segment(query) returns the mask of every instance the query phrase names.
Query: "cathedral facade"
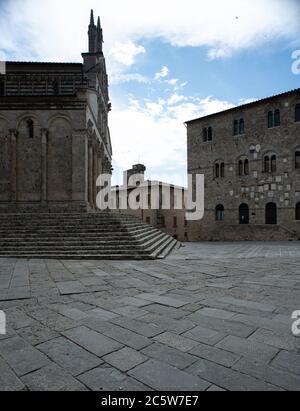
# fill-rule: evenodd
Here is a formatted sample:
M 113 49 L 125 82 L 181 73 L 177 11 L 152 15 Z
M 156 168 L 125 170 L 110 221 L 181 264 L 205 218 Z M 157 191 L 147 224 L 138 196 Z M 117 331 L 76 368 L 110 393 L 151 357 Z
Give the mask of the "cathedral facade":
M 6 62 L 6 74 L 0 76 L 0 212 L 65 211 L 90 211 L 96 208 L 96 198 L 97 194 L 96 181 L 100 173 L 111 173 L 112 148 L 108 123 L 108 115 L 111 108 L 108 90 L 108 81 L 105 60 L 103 53 L 103 36 L 100 19 L 95 26 L 94 16 L 92 10 L 88 33 L 89 41 L 89 51 L 82 54 L 83 63 L 46 63 Z
M 188 138 L 188 174 L 205 174 L 205 214 L 202 221 L 191 223 L 189 229 L 189 239 L 195 240 L 300 240 L 300 89 L 285 93 L 187 122 Z

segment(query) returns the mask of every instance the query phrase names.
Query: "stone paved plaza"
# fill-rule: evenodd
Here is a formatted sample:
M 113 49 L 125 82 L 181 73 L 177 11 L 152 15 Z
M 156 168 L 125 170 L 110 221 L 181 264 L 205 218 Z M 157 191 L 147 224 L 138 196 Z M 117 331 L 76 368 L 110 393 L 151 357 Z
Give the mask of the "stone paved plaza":
M 300 390 L 300 339 L 291 335 L 292 312 L 300 309 L 300 248 L 298 243 L 199 243 L 186 245 L 165 260 L 153 261 L 77 261 L 0 259 L 0 307 L 7 315 L 7 334 L 0 337 L 0 390 L 113 390 L 117 391 L 160 390 L 191 390 L 195 391 L 236 390 Z

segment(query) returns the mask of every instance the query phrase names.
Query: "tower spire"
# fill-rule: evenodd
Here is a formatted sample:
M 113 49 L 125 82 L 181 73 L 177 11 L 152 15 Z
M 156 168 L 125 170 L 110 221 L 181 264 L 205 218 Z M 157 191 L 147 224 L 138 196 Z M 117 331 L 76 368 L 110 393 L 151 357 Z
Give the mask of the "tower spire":
M 95 25 L 94 20 L 94 13 L 92 8 L 90 18 L 90 26 L 94 26 Z
M 91 10 L 90 21 L 88 32 L 89 40 L 89 53 L 93 53 L 96 52 L 97 33 L 97 29 L 95 25 L 94 18 L 94 14 L 93 10 Z
M 103 33 L 100 20 L 100 17 L 98 17 L 97 26 L 97 52 L 102 52 L 103 37 Z

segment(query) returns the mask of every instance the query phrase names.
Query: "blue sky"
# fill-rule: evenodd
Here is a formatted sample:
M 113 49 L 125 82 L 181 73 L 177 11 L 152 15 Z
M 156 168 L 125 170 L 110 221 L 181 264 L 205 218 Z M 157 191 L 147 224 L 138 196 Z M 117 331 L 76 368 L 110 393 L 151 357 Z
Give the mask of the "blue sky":
M 87 30 L 90 8 L 94 8 L 96 14 L 100 14 L 105 38 L 105 50 L 110 81 L 110 92 L 113 108 L 110 118 L 110 124 L 114 153 L 115 182 L 120 182 L 122 171 L 137 162 L 143 162 L 147 167 L 147 177 L 184 185 L 186 179 L 186 132 L 183 122 L 192 118 L 218 111 L 249 101 L 265 97 L 299 87 L 300 76 L 292 73 L 292 52 L 300 48 L 300 2 L 296 0 L 203 0 L 151 0 L 76 0 L 0 0 L 0 52 L 9 60 L 80 61 L 80 54 L 87 49 Z

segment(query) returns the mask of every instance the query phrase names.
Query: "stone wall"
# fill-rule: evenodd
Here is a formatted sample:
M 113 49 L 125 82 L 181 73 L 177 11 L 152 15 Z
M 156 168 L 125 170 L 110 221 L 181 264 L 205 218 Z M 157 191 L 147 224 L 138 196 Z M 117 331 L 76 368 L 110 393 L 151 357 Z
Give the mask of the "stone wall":
M 273 238 L 278 229 L 274 227 L 273 234 L 270 226 L 268 230 L 262 230 L 260 226 L 265 225 L 266 204 L 272 202 L 277 205 L 278 225 L 293 232 L 300 236 L 300 224 L 295 219 L 295 206 L 300 200 L 300 170 L 295 168 L 295 152 L 300 146 L 300 123 L 295 123 L 295 105 L 300 103 L 300 92 L 296 91 L 207 117 L 188 123 L 188 171 L 192 174 L 205 174 L 205 216 L 202 221 L 189 223 L 189 235 L 192 240 L 207 240 L 216 239 L 216 234 L 219 230 L 224 240 L 224 225 L 236 226 L 240 234 L 239 221 L 239 208 L 241 204 L 247 204 L 250 210 L 249 215 L 249 224 L 256 227 L 255 239 L 267 240 Z M 281 123 L 280 127 L 268 128 L 268 112 L 277 110 L 281 111 Z M 264 159 L 266 155 L 277 155 L 276 170 L 266 173 L 264 169 Z M 245 134 L 233 136 L 233 122 L 243 118 L 245 122 Z M 239 176 L 239 160 L 249 159 L 249 175 Z M 225 176 L 217 179 L 213 168 L 216 162 L 225 163 Z M 222 204 L 225 210 L 224 221 L 216 221 L 215 212 L 217 204 Z M 213 133 L 213 141 L 203 142 L 203 129 L 207 127 L 212 127 Z M 281 239 L 286 239 L 283 234 Z

